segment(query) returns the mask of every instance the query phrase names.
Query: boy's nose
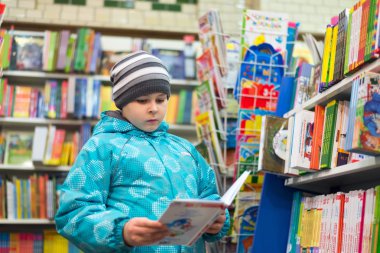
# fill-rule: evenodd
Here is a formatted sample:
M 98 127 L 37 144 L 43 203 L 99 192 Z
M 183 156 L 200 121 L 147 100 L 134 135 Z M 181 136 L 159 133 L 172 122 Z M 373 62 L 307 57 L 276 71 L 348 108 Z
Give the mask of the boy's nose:
M 157 112 L 158 108 L 158 107 L 156 102 L 152 102 L 150 105 L 150 106 L 149 110 L 150 108 L 150 112 Z

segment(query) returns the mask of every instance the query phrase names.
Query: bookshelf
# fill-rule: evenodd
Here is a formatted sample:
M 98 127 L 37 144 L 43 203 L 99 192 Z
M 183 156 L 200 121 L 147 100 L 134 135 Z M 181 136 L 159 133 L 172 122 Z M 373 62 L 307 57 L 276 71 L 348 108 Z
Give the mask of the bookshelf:
M 314 108 L 318 104 L 322 105 L 326 105 L 330 101 L 334 99 L 350 99 L 353 78 L 354 78 L 362 73 L 370 71 L 371 72 L 380 72 L 380 59 L 378 59 L 365 66 L 361 69 L 350 76 L 344 79 L 330 88 L 323 92 L 318 94 L 309 100 L 304 103 L 301 107 L 291 110 L 284 115 L 285 118 L 288 118 L 294 115 L 298 112 L 302 110 L 310 110 Z
M 24 220 L 18 219 L 13 219 L 15 220 L 7 219 L 0 219 L 0 225 L 54 225 L 55 223 L 54 221 L 47 219 L 22 219 Z
M 0 164 L 0 173 L 5 172 L 53 172 L 67 172 L 69 171 L 71 167 L 69 166 L 26 166 L 14 165 L 4 164 Z
M 379 171 L 380 165 L 380 157 L 370 157 L 362 161 L 341 166 L 331 169 L 319 171 L 300 176 L 289 178 L 285 180 L 285 185 L 291 187 L 299 189 L 303 191 L 308 191 L 318 193 L 328 193 L 340 191 L 346 191 L 355 189 L 373 187 L 380 184 L 380 175 Z M 362 67 L 362 68 L 325 91 L 317 95 L 305 103 L 299 108 L 290 111 L 284 115 L 287 119 L 303 109 L 308 110 L 312 110 L 316 104 L 325 105 L 330 101 L 334 99 L 349 99 L 351 95 L 352 82 L 355 77 L 365 72 L 380 72 L 380 59 L 376 59 L 376 60 Z
M 3 77 L 6 77 L 14 79 L 20 80 L 28 78 L 47 79 L 49 78 L 54 79 L 67 79 L 70 77 L 76 77 L 80 78 L 85 77 L 89 77 L 105 82 L 109 83 L 110 81 L 108 76 L 98 75 L 75 74 L 55 73 L 44 72 L 36 71 L 18 71 L 8 70 L 2 72 Z M 171 81 L 171 85 L 176 86 L 196 87 L 198 85 L 198 81 L 196 80 L 188 80 L 172 79 Z

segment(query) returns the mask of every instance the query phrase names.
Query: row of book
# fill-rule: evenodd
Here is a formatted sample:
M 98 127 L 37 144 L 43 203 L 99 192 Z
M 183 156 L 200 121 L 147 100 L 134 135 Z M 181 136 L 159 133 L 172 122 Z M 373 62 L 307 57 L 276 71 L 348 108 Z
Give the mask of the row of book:
M 46 174 L 34 174 L 26 178 L 21 178 L 14 176 L 10 178 L 5 178 L 4 176 L 0 176 L 1 185 L 0 190 L 1 201 L 0 204 L 0 218 L 12 220 L 15 219 L 53 219 L 58 207 L 58 198 L 59 200 L 58 191 L 59 187 L 63 182 L 65 175 L 51 175 L 44 173 Z
M 165 119 L 166 122 L 170 124 L 195 124 L 195 114 L 197 106 L 197 95 L 195 91 L 187 89 L 180 89 L 178 93 L 173 91 L 168 102 L 168 107 Z
M 294 192 L 288 240 L 288 253 L 303 252 L 360 252 L 364 253 L 377 252 L 380 246 L 379 222 L 380 218 L 380 186 L 377 187 L 366 190 L 357 190 L 346 193 L 340 192 L 326 195 L 310 196 L 306 196 L 299 192 Z
M 90 138 L 91 132 L 91 125 L 87 123 L 81 125 L 79 131 L 69 131 L 62 128 L 58 128 L 54 125 L 44 126 L 36 126 L 34 131 L 23 131 L 3 130 L 0 136 L 0 162 L 7 165 L 34 166 L 48 165 L 57 166 L 69 166 L 73 164 L 79 151 L 85 142 Z
M 379 22 L 379 0 L 365 0 L 363 1 L 358 1 L 354 6 L 349 9 L 345 9 L 335 18 L 331 24 L 327 25 L 325 36 L 325 45 L 323 54 L 320 91 L 323 91 L 344 78 L 344 75 L 349 75 L 359 68 L 365 63 L 379 56 L 380 29 Z
M 351 101 L 342 101 L 332 100 L 326 106 L 316 105 L 314 112 L 304 110 L 297 113 L 289 119 L 289 129 L 294 125 L 294 129 L 291 130 L 292 142 L 289 147 L 290 162 L 289 167 L 300 170 L 312 171 L 329 168 L 333 168 L 358 160 L 358 155 L 352 152 L 368 155 L 378 155 L 380 151 L 379 139 L 377 121 L 377 112 L 379 107 L 380 87 L 380 74 L 370 72 L 366 72 L 354 78 L 352 86 L 351 97 Z
M 40 232 L 0 232 L 0 252 L 8 253 L 9 252 L 20 252 L 37 253 L 44 252 L 67 253 L 83 253 L 76 246 L 63 237 L 58 234 L 55 230 L 47 229 Z
M 81 78 L 69 77 L 69 80 L 46 80 L 44 88 L 40 87 L 23 85 L 17 85 L 9 84 L 7 78 L 0 80 L 0 116 L 22 118 L 48 118 L 52 119 L 81 118 L 92 118 L 96 119 L 100 117 L 100 113 L 103 111 L 116 109 L 112 97 L 112 87 L 108 86 L 102 85 L 100 80 L 89 78 Z
M 101 34 L 89 28 L 79 28 L 77 33 L 72 33 L 68 30 L 56 31 L 34 32 L 27 32 L 11 30 L 8 31 L 3 29 L 0 32 L 2 39 L 2 49 L 1 62 L 0 66 L 4 69 L 17 70 L 54 71 L 63 71 L 68 73 L 73 72 L 96 73 L 99 68 L 102 54 L 101 39 Z
M 119 51 L 102 51 L 101 37 L 100 33 L 88 28 L 79 28 L 76 33 L 72 33 L 68 30 L 55 31 L 33 32 L 0 29 L 0 34 L 2 49 L 0 60 L 0 65 L 3 69 L 16 70 L 25 70 L 73 73 L 81 73 L 109 75 L 109 72 L 113 65 L 127 55 L 130 51 L 121 52 Z M 184 50 L 171 49 L 153 48 L 150 52 L 159 58 L 165 63 L 172 78 L 177 79 L 194 79 L 195 75 L 195 66 L 189 66 L 185 64 L 185 61 L 190 59 L 194 63 L 195 54 L 185 57 Z M 140 46 L 132 46 L 132 50 L 137 50 L 142 49 L 143 43 L 133 43 Z M 131 39 L 136 42 L 139 39 Z M 188 74 L 189 70 L 194 73 Z

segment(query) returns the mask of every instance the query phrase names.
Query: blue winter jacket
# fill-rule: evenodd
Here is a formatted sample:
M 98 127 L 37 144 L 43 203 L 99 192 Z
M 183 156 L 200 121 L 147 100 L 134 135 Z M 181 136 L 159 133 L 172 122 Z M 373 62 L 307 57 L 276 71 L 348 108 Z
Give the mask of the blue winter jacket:
M 128 220 L 134 217 L 146 217 L 153 220 L 158 220 L 171 201 L 176 198 L 220 199 L 217 191 L 214 173 L 192 144 L 181 138 L 167 133 L 168 125 L 163 122 L 156 131 L 149 133 L 141 131 L 122 118 L 120 111 L 110 111 L 102 113 L 100 122 L 95 127 L 93 135 L 82 148 L 62 187 L 58 211 L 55 217 L 57 231 L 86 252 L 141 252 L 152 253 L 191 252 L 200 253 L 205 252 L 205 241 L 215 241 L 221 239 L 229 229 L 229 215 L 226 209 L 227 218 L 222 230 L 217 235 L 205 234 L 191 247 L 179 246 L 161 246 L 157 245 L 137 247 L 129 247 L 125 245 L 123 238 L 123 227 Z

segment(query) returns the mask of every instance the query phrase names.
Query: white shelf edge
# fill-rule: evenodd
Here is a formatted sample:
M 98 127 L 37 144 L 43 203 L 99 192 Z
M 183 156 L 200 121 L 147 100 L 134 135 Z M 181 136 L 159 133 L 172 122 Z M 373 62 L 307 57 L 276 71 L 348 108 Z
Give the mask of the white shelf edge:
M 307 101 L 299 107 L 295 108 L 284 114 L 284 118 L 288 118 L 292 116 L 298 112 L 302 110 L 305 110 L 313 108 L 316 105 L 328 100 L 342 92 L 344 90 L 351 88 L 352 80 L 359 75 L 365 72 L 371 71 L 377 69 L 375 68 L 380 68 L 380 59 L 377 59 L 377 60 L 368 64 L 358 71 L 354 73 L 350 76 L 345 78 L 341 81 L 330 88 L 321 93 L 318 94 L 309 100 Z
M 289 178 L 285 180 L 285 185 L 290 186 L 305 185 L 309 183 L 313 183 L 324 180 L 343 176 L 347 176 L 353 174 L 357 174 L 357 176 L 360 176 L 360 173 L 366 171 L 374 170 L 375 169 L 379 171 L 380 157 L 370 157 L 366 159 L 358 162 L 357 162 L 341 166 L 332 169 L 317 171 L 319 172 L 311 173 L 306 175 Z
M 81 78 L 86 77 L 106 82 L 110 82 L 110 80 L 109 76 L 99 75 L 86 74 L 68 73 L 42 72 L 44 71 L 29 71 L 7 70 L 2 72 L 2 76 L 9 77 L 23 77 L 42 78 L 63 79 L 67 79 L 70 77 L 77 77 Z M 171 79 L 171 84 L 175 86 L 198 86 L 199 84 L 197 80 L 187 80 L 175 79 Z
M 90 120 L 61 119 L 55 119 L 35 118 L 21 118 L 7 117 L 3 117 L 1 118 L 0 119 L 0 125 L 9 124 L 15 124 L 36 125 L 47 125 L 51 124 L 62 125 L 81 125 L 85 123 L 89 123 L 93 125 L 99 120 Z
M 26 225 L 53 225 L 56 223 L 52 220 L 44 219 L 0 219 L 0 224 L 5 225 L 13 225 L 17 224 Z
M 5 124 L 12 125 L 17 124 L 30 125 L 28 126 L 35 125 L 47 125 L 51 124 L 56 125 L 69 125 L 78 126 L 83 124 L 84 123 L 91 123 L 89 124 L 94 125 L 99 121 L 97 120 L 86 120 L 64 119 L 56 119 L 34 118 L 22 118 L 6 117 L 2 117 L 4 118 L 0 118 L 0 125 L 7 125 Z M 170 130 L 181 131 L 196 131 L 196 129 L 195 125 L 187 125 L 173 124 L 169 124 L 169 132 Z
M 196 129 L 195 125 L 185 125 L 173 124 L 169 124 L 169 132 L 170 130 L 181 131 L 194 131 L 195 133 Z
M 67 172 L 69 171 L 71 167 L 69 166 L 34 166 L 26 165 L 28 166 L 20 165 L 14 165 L 4 164 L 0 164 L 0 171 L 6 170 L 19 171 L 36 171 L 34 172 L 40 171 L 45 172 L 43 171 L 50 172 Z

